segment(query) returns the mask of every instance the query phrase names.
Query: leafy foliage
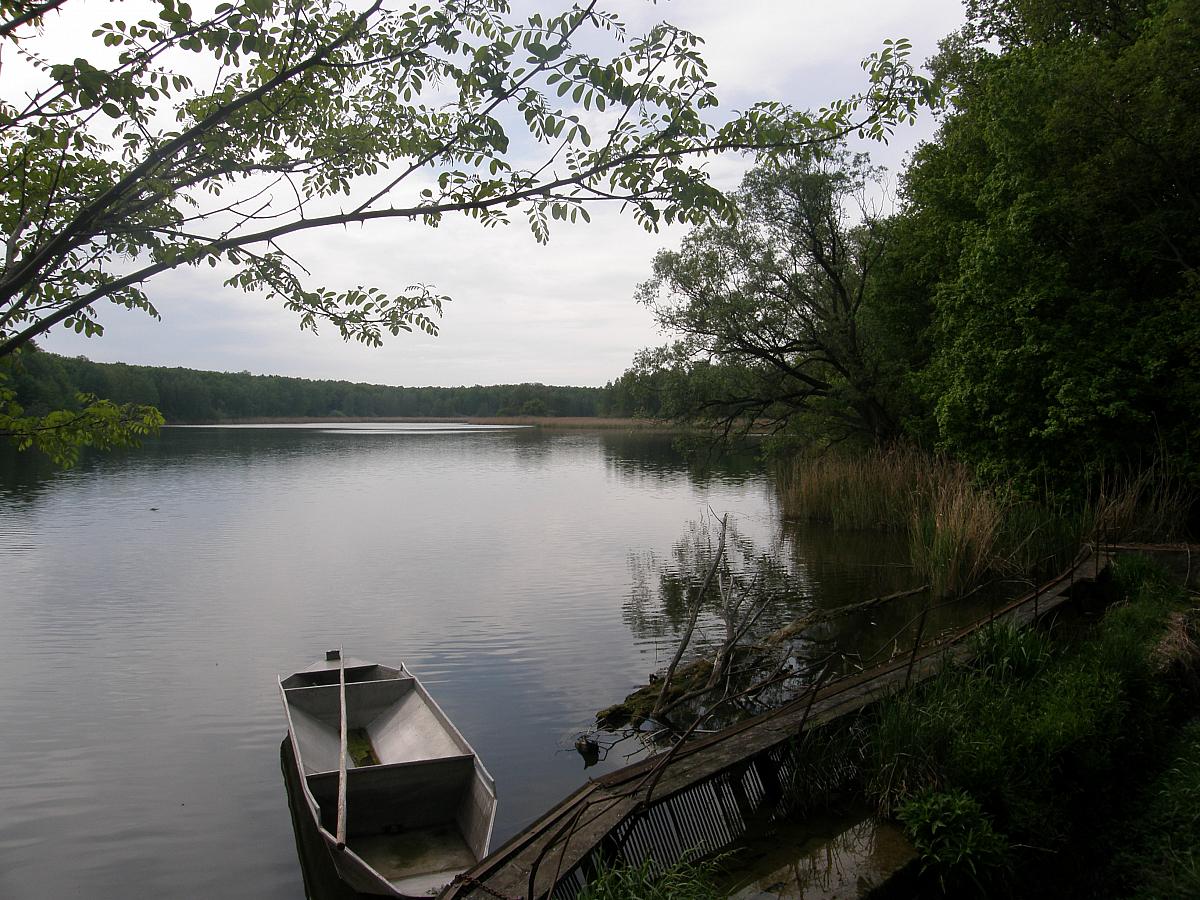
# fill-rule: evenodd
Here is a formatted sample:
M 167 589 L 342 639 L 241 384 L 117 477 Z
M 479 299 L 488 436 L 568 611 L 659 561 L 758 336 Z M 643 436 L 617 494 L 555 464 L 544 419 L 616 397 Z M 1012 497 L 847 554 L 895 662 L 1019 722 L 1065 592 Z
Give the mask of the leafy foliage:
M 996 870 L 1007 862 L 1008 848 L 1004 836 L 997 832 L 977 801 L 963 790 L 925 791 L 905 802 L 896 812 L 921 859 L 923 871 L 933 872 L 943 890 L 956 889 L 968 886 L 978 891 L 983 890 Z
M 867 209 L 864 191 L 880 177 L 863 155 L 853 155 L 839 147 L 822 147 L 782 164 L 767 165 L 749 172 L 736 196 L 737 222 L 707 225 L 690 232 L 678 251 L 661 251 L 654 261 L 654 276 L 639 288 L 639 299 L 652 310 L 661 329 L 678 337 L 674 344 L 642 359 L 643 367 L 668 372 L 675 383 L 689 387 L 694 396 L 677 401 L 680 411 L 721 421 L 728 430 L 738 424 L 760 421 L 782 429 L 796 416 L 815 410 L 838 432 L 859 434 L 874 442 L 889 440 L 899 432 L 889 396 L 897 378 L 878 349 L 867 311 L 868 283 L 887 245 L 886 223 Z M 858 203 L 857 219 L 848 211 Z
M 100 450 L 138 446 L 143 438 L 157 433 L 164 420 L 160 412 L 152 406 L 136 404 L 120 404 L 86 393 L 77 393 L 69 406 L 41 414 L 30 414 L 16 401 L 16 393 L 8 384 L 6 376 L 0 373 L 0 438 L 6 438 L 20 450 L 35 448 L 48 456 L 59 466 L 70 467 L 76 462 L 83 447 L 93 447 Z
M 812 451 L 856 434 L 878 440 L 900 436 L 969 465 L 973 474 L 1025 499 L 1094 500 L 1112 482 L 1158 464 L 1174 485 L 1200 486 L 1200 148 L 1200 85 L 1193 68 L 1200 41 L 1200 12 L 1191 0 L 969 0 L 967 27 L 945 39 L 933 64 L 936 83 L 953 85 L 938 135 L 914 154 L 903 179 L 898 213 L 847 221 L 841 216 L 858 186 L 871 179 L 866 161 L 817 149 L 793 167 L 764 167 L 737 197 L 740 222 L 699 227 L 678 253 L 661 255 L 643 296 L 653 301 L 660 323 L 680 336 L 675 346 L 642 353 L 616 387 L 634 403 L 727 425 L 736 419 L 786 429 L 774 449 Z
M 66 61 L 43 54 L 39 31 L 64 28 L 70 0 L 6 0 L 0 7 L 0 40 L 34 85 L 0 98 L 0 358 L 57 326 L 101 335 L 96 305 L 104 300 L 157 315 L 144 284 L 160 273 L 183 266 L 221 266 L 228 285 L 272 296 L 297 315 L 302 329 L 329 324 L 344 338 L 377 347 L 386 336 L 417 329 L 433 334 L 446 297 L 419 280 L 394 294 L 369 285 L 335 288 L 306 285 L 306 270 L 283 245 L 288 234 L 392 218 L 436 226 L 446 215 L 465 214 L 489 228 L 523 218 L 539 241 L 548 240 L 551 221 L 587 220 L 591 203 L 621 203 L 649 231 L 671 222 L 700 224 L 731 215 L 730 202 L 710 184 L 703 159 L 727 151 L 786 152 L 851 132 L 882 138 L 932 97 L 932 85 L 908 64 L 909 44 L 890 41 L 864 64 L 868 83 L 861 93 L 809 114 L 767 101 L 723 121 L 713 120 L 718 99 L 694 34 L 664 22 L 637 36 L 595 0 L 552 14 L 513 15 L 507 0 L 448 0 L 437 5 L 385 7 L 382 0 L 226 0 L 202 14 L 181 0 L 153 0 L 144 19 L 107 21 L 95 30 L 88 56 Z M 208 70 L 203 80 L 179 73 Z
M 584 887 L 578 896 L 583 900 L 718 900 L 725 895 L 715 887 L 714 881 L 717 865 L 713 862 L 697 864 L 686 859 L 665 869 L 648 860 L 636 865 L 615 867 L 604 870 Z
M 922 376 L 941 445 L 989 475 L 1017 475 L 1031 485 L 1048 481 L 1078 487 L 1083 477 L 1148 459 L 1162 448 L 1196 472 L 1200 328 L 1196 270 L 1200 255 L 1198 192 L 1200 93 L 1190 71 L 1200 30 L 1196 4 L 1184 2 L 1055 4 L 1028 1 L 976 3 L 975 35 L 999 35 L 1006 44 L 1000 54 L 960 42 L 948 44 L 940 64 L 961 85 L 937 141 L 921 149 L 906 179 L 911 213 L 921 233 L 938 235 L 940 243 L 924 289 L 933 297 L 932 365 Z
M 58 323 L 98 334 L 92 303 L 103 298 L 152 310 L 138 285 L 166 267 L 224 262 L 237 269 L 229 283 L 276 294 L 300 315 L 303 328 L 331 320 L 345 337 L 376 345 L 384 332 L 434 327 L 424 313 L 441 300 L 418 285 L 397 298 L 366 287 L 337 292 L 303 289 L 295 265 L 275 242 L 287 233 L 384 217 L 436 223 L 447 213 L 467 213 L 489 226 L 509 221 L 510 209 L 520 207 L 538 239 L 547 239 L 549 219 L 587 218 L 582 204 L 596 199 L 626 201 L 648 229 L 676 221 L 700 223 L 728 212 L 728 204 L 691 160 L 731 149 L 772 150 L 802 146 L 851 129 L 883 136 L 898 119 L 910 117 L 929 86 L 907 66 L 907 44 L 890 44 L 868 63 L 869 91 L 809 116 L 775 103 L 760 104 L 719 126 L 702 117 L 717 101 L 694 35 L 664 23 L 638 38 L 594 2 L 553 16 L 513 20 L 504 0 L 474 0 L 391 12 L 377 2 L 358 10 L 332 0 L 285 5 L 265 0 L 219 4 L 207 19 L 174 0 L 158 0 L 156 18 L 105 23 L 92 35 L 116 56 L 106 68 L 80 58 L 68 63 L 41 59 L 21 41 L 16 49 L 43 77 L 44 87 L 27 100 L 9 99 L 1 132 L 7 165 L 4 223 L 9 255 L 0 283 L 5 332 L 0 354 Z M 524 120 L 525 138 L 548 148 L 548 160 L 532 169 L 516 166 L 501 111 Z M 212 86 L 201 86 L 168 67 L 182 52 L 202 55 L 222 67 Z M 614 41 L 620 49 L 606 60 L 576 47 L 587 33 Z M 308 204 L 337 195 L 351 199 L 340 213 L 314 215 Z M 103 263 L 135 257 L 134 271 L 121 277 L 102 274 Z M 605 127 L 596 142 L 580 116 L 594 107 Z M 358 179 L 376 174 L 385 182 L 360 185 Z M 96 135 L 110 119 L 111 141 Z M 415 185 L 423 171 L 436 186 Z

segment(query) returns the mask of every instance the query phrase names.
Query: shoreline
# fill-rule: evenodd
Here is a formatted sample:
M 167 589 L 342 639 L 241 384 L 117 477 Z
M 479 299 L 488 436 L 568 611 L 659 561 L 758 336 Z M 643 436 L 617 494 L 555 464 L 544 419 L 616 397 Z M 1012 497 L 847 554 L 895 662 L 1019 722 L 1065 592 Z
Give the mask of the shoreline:
M 367 423 L 497 425 L 526 426 L 550 429 L 615 429 L 678 432 L 693 430 L 664 420 L 608 417 L 538 417 L 528 416 L 494 417 L 458 416 L 357 417 L 338 416 L 334 417 L 248 417 L 204 420 L 170 421 L 166 426 L 276 425 L 312 424 L 317 425 Z

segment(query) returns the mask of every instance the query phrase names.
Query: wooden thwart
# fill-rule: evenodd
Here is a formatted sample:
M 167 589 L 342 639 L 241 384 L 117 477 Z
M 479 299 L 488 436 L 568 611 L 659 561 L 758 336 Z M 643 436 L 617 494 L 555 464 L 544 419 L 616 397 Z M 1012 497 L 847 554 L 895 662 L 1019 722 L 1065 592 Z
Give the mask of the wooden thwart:
M 928 646 L 835 681 L 785 705 L 696 740 L 685 743 L 588 782 L 472 868 L 441 895 L 445 898 L 493 896 L 511 898 L 571 900 L 598 866 L 608 862 L 638 862 L 651 856 L 665 866 L 692 852 L 715 853 L 739 838 L 754 819 L 785 811 L 799 761 L 795 735 L 861 709 L 880 698 L 935 675 L 947 661 L 965 662 L 972 652 L 967 638 L 993 621 L 1006 620 L 1021 628 L 1063 605 L 1077 581 L 1094 580 L 1108 563 L 1109 554 L 1092 552 L 1089 547 L 1065 573 L 1000 610 Z
M 339 649 L 339 691 L 340 713 L 340 735 L 336 837 L 336 850 L 345 850 L 347 833 L 347 750 L 348 732 L 346 698 L 345 667 L 344 655 Z

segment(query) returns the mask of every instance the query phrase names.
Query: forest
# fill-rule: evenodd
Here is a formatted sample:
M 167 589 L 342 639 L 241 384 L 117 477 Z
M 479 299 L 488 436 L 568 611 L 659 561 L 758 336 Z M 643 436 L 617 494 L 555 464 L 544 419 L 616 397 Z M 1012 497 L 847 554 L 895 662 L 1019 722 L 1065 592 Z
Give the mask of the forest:
M 708 421 L 728 431 L 768 427 L 785 454 L 836 445 L 862 449 L 905 443 L 958 460 L 986 481 L 1077 493 L 1108 474 L 1163 463 L 1194 488 L 1200 484 L 1200 218 L 1200 10 L 1189 0 L 983 1 L 968 3 L 967 27 L 945 38 L 930 66 L 947 93 L 936 136 L 913 154 L 897 182 L 840 143 L 753 168 L 737 193 L 738 220 L 692 229 L 678 250 L 661 251 L 639 295 L 674 341 L 642 352 L 610 389 L 616 409 Z
M 600 388 L 550 386 L 530 383 L 506 385 L 449 387 L 401 387 L 288 377 L 95 362 L 43 352 L 25 352 L 11 369 L 11 383 L 23 407 L 35 415 L 69 406 L 79 393 L 101 397 L 121 405 L 156 407 L 168 423 L 198 423 L 257 418 L 397 417 L 593 416 L 607 413 L 606 393 Z

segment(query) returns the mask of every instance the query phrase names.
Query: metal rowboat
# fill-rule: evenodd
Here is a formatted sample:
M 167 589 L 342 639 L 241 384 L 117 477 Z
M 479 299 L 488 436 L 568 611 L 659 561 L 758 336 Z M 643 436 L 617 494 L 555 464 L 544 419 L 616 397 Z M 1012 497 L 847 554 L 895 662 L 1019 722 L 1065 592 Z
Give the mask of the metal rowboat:
M 327 847 L 340 879 L 359 893 L 402 898 L 428 898 L 488 853 L 496 809 L 495 783 L 470 746 L 414 676 L 406 670 L 346 658 L 337 650 L 326 653 L 326 659 L 279 681 L 302 797 L 298 812 L 308 814 Z

